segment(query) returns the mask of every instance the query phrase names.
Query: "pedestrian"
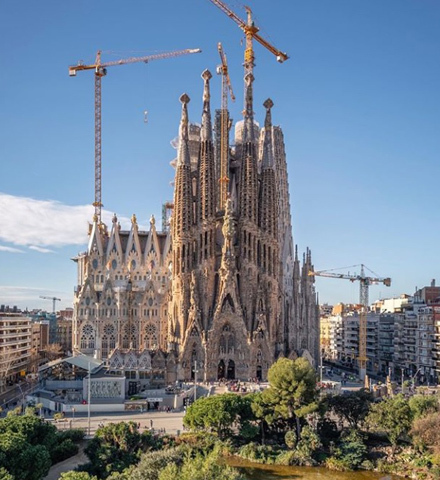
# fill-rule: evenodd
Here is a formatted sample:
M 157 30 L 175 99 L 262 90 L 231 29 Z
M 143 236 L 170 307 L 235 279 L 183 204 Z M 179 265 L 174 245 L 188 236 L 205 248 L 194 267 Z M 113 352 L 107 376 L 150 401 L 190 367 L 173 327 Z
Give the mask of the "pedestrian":
M 153 421 L 154 420 L 150 419 L 150 427 L 152 430 L 153 426 Z

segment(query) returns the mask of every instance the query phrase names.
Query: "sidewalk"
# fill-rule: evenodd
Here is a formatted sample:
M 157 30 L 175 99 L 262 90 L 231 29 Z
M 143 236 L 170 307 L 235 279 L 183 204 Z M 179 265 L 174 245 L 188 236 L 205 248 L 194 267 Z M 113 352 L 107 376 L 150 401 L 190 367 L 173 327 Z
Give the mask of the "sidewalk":
M 88 459 L 83 450 L 86 444 L 87 443 L 83 442 L 77 455 L 76 455 L 54 465 L 50 469 L 48 475 L 43 480 L 59 480 L 61 473 L 73 470 L 79 465 L 83 464 L 88 462 Z

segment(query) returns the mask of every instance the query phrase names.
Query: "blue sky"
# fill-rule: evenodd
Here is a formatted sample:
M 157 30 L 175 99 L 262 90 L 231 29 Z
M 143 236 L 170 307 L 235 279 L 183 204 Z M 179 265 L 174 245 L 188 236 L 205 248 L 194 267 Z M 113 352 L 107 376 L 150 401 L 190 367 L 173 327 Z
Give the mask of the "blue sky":
M 91 62 L 100 48 L 105 60 L 190 48 L 202 48 L 203 54 L 110 68 L 102 83 L 103 199 L 106 216 L 116 212 L 123 221 L 135 213 L 144 226 L 153 212 L 160 222 L 161 204 L 172 197 L 173 170 L 168 163 L 176 156 L 169 142 L 177 135 L 180 110 L 179 96 L 186 91 L 191 98 L 189 109 L 191 121 L 200 122 L 202 91 L 201 73 L 206 67 L 212 71 L 212 109 L 220 107 L 220 78 L 214 74 L 218 63 L 217 42 L 221 41 L 228 57 L 231 78 L 238 101 L 230 107 L 234 120 L 240 120 L 243 100 L 242 34 L 239 28 L 208 0 L 129 1 L 104 0 L 65 2 L 57 0 L 3 0 L 0 4 L 0 303 L 51 309 L 51 302 L 39 299 L 39 295 L 58 296 L 62 307 L 71 306 L 77 266 L 69 259 L 85 249 L 87 225 L 92 216 L 94 178 L 93 73 L 81 71 L 75 79 L 68 76 L 68 66 L 81 60 Z M 316 270 L 363 263 L 382 276 L 392 276 L 392 287 L 376 286 L 370 290 L 370 299 L 412 292 L 438 276 L 440 235 L 438 190 L 440 139 L 440 2 L 436 0 L 284 0 L 280 1 L 248 0 L 262 36 L 290 55 L 288 62 L 278 64 L 272 54 L 256 43 L 255 119 L 263 122 L 263 101 L 270 96 L 274 102 L 273 121 L 283 127 L 286 142 L 294 235 L 301 251 L 310 246 Z M 356 302 L 359 285 L 324 278 L 316 280 L 321 302 Z M 229 6 L 243 19 L 246 11 L 235 1 Z M 148 110 L 148 122 L 144 123 L 144 110 Z

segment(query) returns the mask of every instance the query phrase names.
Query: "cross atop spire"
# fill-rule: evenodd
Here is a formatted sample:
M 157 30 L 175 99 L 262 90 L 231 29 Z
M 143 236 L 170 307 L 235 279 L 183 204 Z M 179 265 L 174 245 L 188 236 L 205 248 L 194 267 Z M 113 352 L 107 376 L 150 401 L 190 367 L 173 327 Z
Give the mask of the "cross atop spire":
M 212 77 L 211 73 L 207 68 L 201 75 L 204 81 L 203 104 L 202 122 L 201 135 L 201 140 L 203 141 L 212 140 L 211 112 L 210 114 L 210 96 L 209 81 Z

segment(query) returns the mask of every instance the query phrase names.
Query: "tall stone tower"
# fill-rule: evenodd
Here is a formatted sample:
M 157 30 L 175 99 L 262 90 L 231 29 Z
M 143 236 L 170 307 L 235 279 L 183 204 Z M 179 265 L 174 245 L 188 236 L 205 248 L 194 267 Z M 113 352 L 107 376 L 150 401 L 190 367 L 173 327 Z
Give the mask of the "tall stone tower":
M 179 145 L 175 177 L 174 210 L 172 222 L 172 240 L 173 262 L 168 327 L 170 337 L 169 354 L 175 357 L 176 379 L 192 379 L 195 369 L 206 381 L 221 378 L 266 378 L 268 368 L 280 356 L 306 355 L 312 363 L 317 361 L 319 336 L 317 302 L 312 278 L 307 274 L 313 268 L 309 249 L 301 267 L 293 247 L 286 160 L 282 130 L 272 125 L 273 102 L 269 99 L 264 102 L 266 113 L 264 128 L 260 129 L 253 119 L 253 76 L 249 73 L 245 79 L 245 103 L 244 120 L 236 126 L 235 148 L 228 148 L 227 162 L 228 180 L 228 198 L 224 206 L 218 201 L 221 187 L 219 150 L 221 143 L 220 115 L 216 116 L 213 139 L 210 107 L 209 70 L 201 74 L 204 81 L 203 106 L 197 164 L 190 159 L 188 108 L 188 95 L 181 96 L 182 112 L 179 133 Z
M 74 259 L 78 265 L 78 278 L 74 302 L 73 351 L 97 356 L 107 362 L 109 370 L 125 372 L 131 395 L 144 385 L 155 385 L 193 378 L 196 370 L 199 378 L 208 380 L 229 379 L 267 378 L 268 367 L 280 356 L 305 356 L 316 365 L 319 354 L 319 315 L 313 277 L 308 274 L 314 268 L 308 248 L 301 264 L 293 242 L 286 157 L 282 129 L 272 124 L 273 102 L 269 99 L 264 102 L 266 112 L 263 129 L 253 120 L 253 76 L 249 73 L 245 79 L 245 102 L 244 119 L 236 124 L 234 147 L 229 144 L 230 117 L 228 112 L 217 110 L 213 129 L 210 102 L 210 72 L 206 69 L 203 73 L 203 108 L 200 126 L 190 123 L 188 113 L 189 98 L 185 93 L 180 99 L 182 106 L 175 173 L 174 206 L 169 230 L 158 232 L 153 216 L 148 231 L 139 228 L 136 216 L 132 217 L 130 230 L 122 230 L 115 215 L 110 229 L 95 219 L 90 227 L 88 249 Z M 220 153 L 220 145 L 227 145 L 226 155 Z

